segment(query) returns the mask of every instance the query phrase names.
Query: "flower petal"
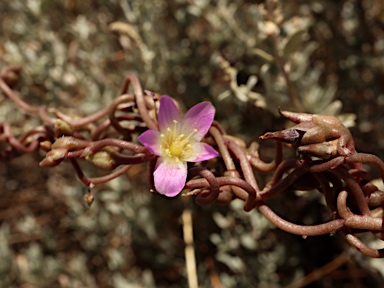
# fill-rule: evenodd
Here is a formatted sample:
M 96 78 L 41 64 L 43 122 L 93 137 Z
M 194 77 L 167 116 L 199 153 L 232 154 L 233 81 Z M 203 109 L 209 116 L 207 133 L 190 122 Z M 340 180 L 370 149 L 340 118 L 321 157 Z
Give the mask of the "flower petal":
M 203 102 L 194 106 L 189 110 L 187 112 L 184 116 L 182 120 L 183 126 L 183 130 L 190 132 L 197 128 L 198 132 L 194 134 L 195 141 L 200 141 L 205 135 L 208 131 L 213 121 L 215 113 L 215 109 L 210 102 Z
M 161 157 L 157 161 L 154 173 L 154 184 L 156 189 L 158 193 L 162 194 L 168 197 L 173 197 L 179 194 L 182 190 L 185 185 L 187 176 L 187 166 L 186 162 L 170 163 L 166 163 Z
M 207 160 L 218 157 L 220 155 L 219 154 L 216 150 L 206 143 L 200 142 L 196 143 L 194 143 L 192 149 L 195 151 L 194 156 L 189 159 L 185 159 L 186 161 L 191 162 L 199 162 Z
M 179 110 L 176 105 L 172 98 L 168 96 L 162 96 L 160 99 L 160 105 L 158 115 L 158 120 L 159 130 L 162 132 L 166 131 L 167 128 L 172 127 L 174 126 L 173 120 L 180 121 L 180 118 L 181 119 Z
M 137 140 L 140 142 L 153 153 L 156 155 L 160 156 L 161 155 L 160 144 L 160 132 L 155 130 L 147 130 L 140 135 Z

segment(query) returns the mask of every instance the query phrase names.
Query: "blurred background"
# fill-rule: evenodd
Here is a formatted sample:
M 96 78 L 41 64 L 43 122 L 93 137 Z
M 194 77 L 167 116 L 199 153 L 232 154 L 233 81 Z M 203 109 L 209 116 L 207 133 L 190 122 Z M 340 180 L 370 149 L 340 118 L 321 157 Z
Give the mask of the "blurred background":
M 56 108 L 68 114 L 85 116 L 107 105 L 116 96 L 127 73 L 134 71 L 145 89 L 172 96 L 187 108 L 203 100 L 211 101 L 217 109 L 216 118 L 229 133 L 242 139 L 249 144 L 265 132 L 282 128 L 286 122 L 277 114 L 277 109 L 338 115 L 352 131 L 358 151 L 372 153 L 384 159 L 384 114 L 384 2 L 380 0 L 307 1 L 289 0 L 274 1 L 250 0 L 81 0 L 15 0 L 0 2 L 0 69 L 16 64 L 22 65 L 22 77 L 16 88 L 28 103 Z M 227 206 L 198 207 L 191 198 L 168 199 L 149 193 L 144 174 L 146 165 L 139 165 L 120 178 L 94 188 L 95 201 L 89 208 L 83 198 L 87 190 L 77 179 L 69 164 L 64 163 L 54 168 L 40 168 L 38 164 L 45 154 L 40 152 L 0 161 L 0 287 L 188 287 L 183 230 L 189 224 L 180 216 L 187 211 L 191 211 L 198 283 L 202 287 L 383 287 L 384 260 L 369 259 L 350 248 L 339 234 L 307 238 L 291 235 L 273 227 L 256 211 L 244 213 L 242 201 L 234 201 Z M 268 203 L 280 214 L 296 223 L 309 224 L 320 223 L 331 219 L 320 192 L 307 193 L 291 192 Z M 10 122 L 16 135 L 41 124 L 40 120 L 18 112 L 10 101 L 1 99 L 0 120 Z M 261 157 L 269 161 L 273 156 L 273 143 L 261 143 Z M 88 175 L 98 175 L 96 169 L 88 167 Z M 268 175 L 258 175 L 262 184 Z

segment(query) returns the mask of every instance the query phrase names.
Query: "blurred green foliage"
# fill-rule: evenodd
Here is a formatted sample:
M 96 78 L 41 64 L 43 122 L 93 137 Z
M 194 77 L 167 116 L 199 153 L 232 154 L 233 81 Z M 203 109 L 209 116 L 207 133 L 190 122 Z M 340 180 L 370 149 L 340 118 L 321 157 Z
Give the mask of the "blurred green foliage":
M 261 133 L 284 124 L 275 114 L 279 105 L 287 110 L 300 108 L 291 100 L 293 90 L 303 111 L 313 113 L 329 113 L 341 116 L 351 126 L 357 123 L 352 130 L 358 150 L 374 153 L 384 159 L 384 139 L 380 133 L 384 128 L 382 109 L 384 105 L 384 5 L 382 0 L 307 1 L 281 0 L 273 9 L 261 0 L 153 0 L 81 0 L 15 0 L 0 2 L 0 66 L 21 64 L 23 68 L 22 80 L 18 87 L 24 99 L 30 103 L 55 107 L 74 115 L 86 115 L 103 107 L 116 96 L 127 72 L 135 71 L 145 89 L 171 95 L 188 107 L 204 99 L 212 101 L 217 109 L 217 118 L 229 132 L 249 141 L 255 141 Z M 329 262 L 348 248 L 338 237 L 323 236 L 305 239 L 277 230 L 255 211 L 245 213 L 240 202 L 235 201 L 227 207 L 197 207 L 191 199 L 168 199 L 149 193 L 143 176 L 144 166 L 140 166 L 126 176 L 94 188 L 95 201 L 89 209 L 83 199 L 86 189 L 74 179 L 75 173 L 65 164 L 49 170 L 37 167 L 41 156 L 37 153 L 0 163 L 0 287 L 187 287 L 181 214 L 187 206 L 193 210 L 198 277 L 201 287 L 214 287 L 214 276 L 218 276 L 222 287 L 281 287 L 301 278 Z M 382 279 L 368 258 L 356 258 L 315 282 L 312 287 L 379 287 Z M 293 192 L 269 204 L 280 214 L 299 223 L 317 223 L 330 218 L 318 194 L 302 198 Z M 39 121 L 17 112 L 9 101 L 2 101 L 0 108 L 0 121 L 10 121 L 16 132 L 32 127 Z M 273 151 L 266 143 L 263 158 L 269 159 Z M 283 66 L 293 87 L 290 92 L 282 71 Z

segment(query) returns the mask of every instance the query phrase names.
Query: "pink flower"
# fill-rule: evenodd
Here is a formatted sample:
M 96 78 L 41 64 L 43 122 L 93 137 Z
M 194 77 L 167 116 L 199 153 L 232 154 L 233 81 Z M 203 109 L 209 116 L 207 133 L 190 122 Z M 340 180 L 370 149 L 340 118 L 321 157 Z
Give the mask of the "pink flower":
M 180 112 L 172 99 L 168 96 L 162 96 L 160 100 L 160 105 L 158 115 L 158 119 L 159 131 L 155 130 L 147 130 L 138 137 L 139 141 L 152 152 L 159 157 L 156 164 L 154 174 L 154 184 L 157 191 L 161 194 L 171 197 L 178 195 L 182 190 L 185 184 L 187 176 L 187 162 L 198 162 L 214 158 L 220 155 L 212 147 L 205 143 L 200 142 L 208 131 L 214 119 L 215 110 L 211 103 L 207 102 L 200 103 L 191 108 L 182 118 Z

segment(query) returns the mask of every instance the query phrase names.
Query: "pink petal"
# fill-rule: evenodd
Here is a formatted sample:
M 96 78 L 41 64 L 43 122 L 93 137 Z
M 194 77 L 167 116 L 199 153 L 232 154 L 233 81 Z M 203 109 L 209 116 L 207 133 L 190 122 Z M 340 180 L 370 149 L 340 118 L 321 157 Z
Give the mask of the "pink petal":
M 159 142 L 160 144 L 160 132 L 155 130 L 148 130 L 144 132 L 138 137 L 138 141 L 140 142 L 153 153 L 156 155 L 160 156 L 161 154 L 160 147 Z
M 174 123 L 173 124 L 173 120 L 180 121 L 180 112 L 172 98 L 168 96 L 162 96 L 160 99 L 160 105 L 158 114 L 158 118 L 159 130 L 163 132 L 168 128 L 173 127 Z
M 195 134 L 195 140 L 200 141 L 205 135 L 208 131 L 213 121 L 215 113 L 215 109 L 210 102 L 203 102 L 194 106 L 189 110 L 187 112 L 184 116 L 182 120 L 183 125 L 183 129 L 191 133 L 195 128 L 199 131 Z
M 168 197 L 173 197 L 179 194 L 182 190 L 185 185 L 187 176 L 187 166 L 186 162 L 171 163 L 167 163 L 161 158 L 157 159 L 156 167 L 154 173 L 154 184 L 157 191 L 158 192 Z
M 191 162 L 199 162 L 207 160 L 218 157 L 219 155 L 219 153 L 213 148 L 209 145 L 205 143 L 202 142 L 198 142 L 198 143 L 193 144 L 192 150 L 193 148 L 196 152 L 195 157 L 189 158 L 191 159 L 185 159 L 186 161 Z

